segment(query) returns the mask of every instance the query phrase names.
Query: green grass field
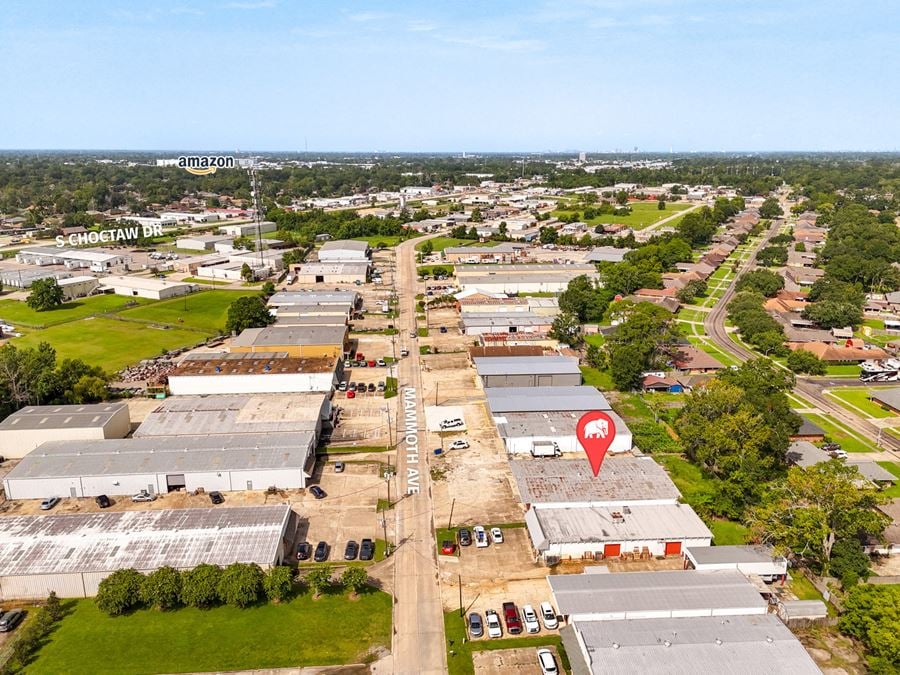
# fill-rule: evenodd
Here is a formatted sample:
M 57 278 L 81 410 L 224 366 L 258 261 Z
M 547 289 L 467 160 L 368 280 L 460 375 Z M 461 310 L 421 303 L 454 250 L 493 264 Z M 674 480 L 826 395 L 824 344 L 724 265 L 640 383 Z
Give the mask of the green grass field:
M 97 295 L 66 303 L 58 308 L 38 312 L 29 308 L 25 302 L 14 300 L 0 300 L 0 319 L 17 326 L 32 328 L 39 328 L 56 325 L 91 316 L 119 312 L 136 303 L 140 305 L 154 302 L 150 300 L 114 295 Z
M 384 247 L 393 247 L 397 245 L 402 241 L 411 237 L 402 238 L 398 235 L 393 235 L 389 236 L 383 235 L 372 235 L 374 236 L 362 237 L 357 237 L 353 240 L 362 241 L 367 241 L 372 248 L 376 248 L 379 244 L 383 244 Z
M 179 328 L 153 329 L 142 323 L 104 318 L 90 318 L 58 325 L 43 330 L 33 331 L 11 341 L 17 347 L 36 347 L 41 342 L 46 342 L 56 349 L 58 359 L 71 358 L 81 359 L 90 364 L 100 366 L 109 374 L 142 360 L 160 355 L 163 351 L 200 344 L 206 339 L 206 335 L 196 331 Z
M 193 277 L 187 277 L 182 280 L 187 283 L 194 283 L 203 285 L 220 286 L 226 286 L 231 285 L 232 281 L 217 280 Z
M 891 499 L 900 497 L 900 464 L 894 462 L 884 461 L 878 461 L 877 464 L 891 473 L 898 478 L 898 482 L 891 486 L 882 490 L 883 495 Z
M 488 247 L 497 245 L 499 242 L 490 241 L 482 242 L 476 240 L 455 238 L 453 237 L 440 236 L 417 243 L 415 247 L 416 251 L 421 251 L 426 241 L 430 241 L 434 252 L 442 251 L 446 248 L 451 247 L 463 246 Z
M 874 443 L 870 443 L 854 435 L 851 435 L 824 415 L 804 413 L 804 416 L 822 428 L 830 440 L 839 443 L 844 450 L 850 453 L 855 452 L 877 452 L 878 448 L 875 447 Z
M 708 525 L 713 534 L 713 539 L 714 545 L 724 546 L 729 545 L 738 545 L 747 543 L 749 536 L 749 528 L 740 523 L 732 521 L 717 519 L 708 524 Z
M 603 391 L 613 390 L 615 388 L 611 377 L 608 372 L 598 370 L 589 366 L 580 366 L 584 384 L 595 387 Z
M 845 364 L 841 365 L 827 365 L 826 375 L 834 377 L 858 377 L 860 373 L 860 367 L 855 364 Z
M 896 416 L 895 413 L 884 408 L 869 399 L 872 390 L 867 388 L 863 389 L 855 388 L 845 388 L 829 390 L 828 395 L 838 401 L 847 409 L 855 414 L 859 415 L 861 410 L 865 417 L 876 418 L 884 418 Z
M 690 204 L 672 203 L 667 203 L 665 210 L 659 210 L 656 200 L 649 202 L 636 202 L 628 204 L 632 210 L 631 214 L 623 216 L 609 215 L 600 215 L 585 221 L 588 225 L 609 224 L 621 223 L 633 229 L 642 229 L 681 212 L 689 208 Z M 552 212 L 554 216 L 558 217 L 572 211 L 559 210 Z M 676 224 L 678 220 L 672 220 L 669 224 Z M 583 210 L 578 210 L 579 214 L 583 215 Z
M 559 635 L 547 634 L 530 637 L 515 637 L 500 639 L 491 639 L 483 638 L 469 641 L 465 621 L 460 615 L 458 611 L 444 612 L 445 633 L 448 655 L 448 672 L 453 675 L 466 675 L 475 674 L 472 653 L 478 651 L 523 648 L 535 648 L 554 645 L 560 658 L 557 665 L 562 667 L 561 672 L 570 672 L 570 665 Z M 535 655 L 535 666 L 537 666 L 537 659 Z
M 211 335 L 217 334 L 224 329 L 229 305 L 239 297 L 257 295 L 256 291 L 209 290 L 182 297 L 158 302 L 125 311 L 121 314 L 122 318 L 193 329 Z
M 90 599 L 74 601 L 74 611 L 64 619 L 27 669 L 30 674 L 139 674 L 225 671 L 360 663 L 374 646 L 391 646 L 391 597 L 384 592 L 372 591 L 351 602 L 345 595 L 325 595 L 314 602 L 307 593 L 279 605 L 269 604 L 243 609 L 220 607 L 204 611 L 190 608 L 166 612 L 143 610 L 121 617 L 109 617 L 101 613 Z

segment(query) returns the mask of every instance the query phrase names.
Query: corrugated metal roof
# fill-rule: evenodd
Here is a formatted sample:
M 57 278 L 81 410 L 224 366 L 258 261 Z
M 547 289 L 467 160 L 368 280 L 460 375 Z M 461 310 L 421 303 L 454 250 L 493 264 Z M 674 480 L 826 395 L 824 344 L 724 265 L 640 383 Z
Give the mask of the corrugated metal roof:
M 564 615 L 623 612 L 674 611 L 748 610 L 752 613 L 765 610 L 767 605 L 755 587 L 738 570 L 697 571 L 696 570 L 645 572 L 605 574 L 553 575 L 547 578 L 553 592 L 559 612 Z
M 726 545 L 728 546 L 696 547 L 688 547 L 691 557 L 699 564 L 748 563 L 760 562 L 771 563 L 774 558 L 771 547 L 747 545 Z
M 548 356 L 524 357 L 475 357 L 473 360 L 479 375 L 521 375 L 544 374 L 571 374 L 580 375 L 577 358 L 572 357 L 553 355 Z
M 283 291 L 274 294 L 268 301 L 269 306 L 298 305 L 314 305 L 343 304 L 354 305 L 358 300 L 359 294 L 355 291 Z
M 344 326 L 280 326 L 276 325 L 263 328 L 248 328 L 232 340 L 232 346 L 274 347 L 281 346 L 310 345 L 338 345 L 343 343 L 348 329 Z
M 369 245 L 367 241 L 347 240 L 333 240 L 325 243 L 321 246 L 320 251 L 332 252 L 333 251 L 348 251 L 365 252 L 369 250 Z
M 602 410 L 607 411 L 612 409 L 604 396 L 594 387 L 583 385 L 577 386 L 506 387 L 490 388 L 485 391 L 488 405 L 492 414 L 497 415 L 508 412 L 576 411 Z
M 595 674 L 646 673 L 662 673 L 678 675 L 693 675 L 711 673 L 725 673 L 745 675 L 770 675 L 774 673 L 790 673 L 794 675 L 822 673 L 799 641 L 778 618 L 770 614 L 744 616 L 693 617 L 607 621 L 576 621 L 573 627 L 580 635 L 591 658 L 590 671 Z
M 0 430 L 15 430 L 97 428 L 101 428 L 107 424 L 112 417 L 128 406 L 124 403 L 100 403 L 99 404 L 69 405 L 28 406 L 10 415 L 0 423 Z
M 132 567 L 139 570 L 152 570 L 167 565 L 179 568 L 191 568 L 203 563 L 224 566 L 234 562 L 274 564 L 290 509 L 287 505 L 231 508 L 155 510 L 32 516 L 12 516 L 0 518 L 0 577 L 29 575 L 111 571 Z
M 569 502 L 599 502 L 645 500 L 678 500 L 680 492 L 662 467 L 649 457 L 608 456 L 602 464 L 599 474 L 595 478 L 588 462 L 584 458 L 572 459 L 555 458 L 543 459 L 511 460 L 509 464 L 519 491 L 521 501 L 527 504 Z
M 303 469 L 310 453 L 314 451 L 314 433 L 305 431 L 292 433 L 248 434 L 217 436 L 161 436 L 126 439 L 56 441 L 44 443 L 27 455 L 6 476 L 7 480 L 81 476 L 124 475 L 152 473 L 177 473 L 209 471 L 284 469 Z

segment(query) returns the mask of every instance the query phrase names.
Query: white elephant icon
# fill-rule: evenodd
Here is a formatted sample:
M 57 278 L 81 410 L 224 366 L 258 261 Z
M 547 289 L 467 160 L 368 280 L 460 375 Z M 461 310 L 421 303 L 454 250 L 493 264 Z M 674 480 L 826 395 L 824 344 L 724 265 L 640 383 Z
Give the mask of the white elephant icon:
M 585 438 L 596 438 L 605 439 L 609 432 L 609 425 L 607 420 L 601 419 L 588 421 L 584 428 L 584 434 Z

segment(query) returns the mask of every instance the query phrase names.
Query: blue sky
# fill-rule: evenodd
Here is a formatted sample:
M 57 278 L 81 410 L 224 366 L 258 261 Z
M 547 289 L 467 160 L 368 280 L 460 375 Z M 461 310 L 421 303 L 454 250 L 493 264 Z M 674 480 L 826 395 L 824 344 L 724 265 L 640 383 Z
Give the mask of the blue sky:
M 0 107 L 0 148 L 72 148 L 373 151 L 647 150 L 900 150 L 900 3 L 896 0 L 636 0 L 351 2 L 282 0 L 108 0 L 98 1 L 4 0 L 0 18 L 0 77 L 5 95 Z

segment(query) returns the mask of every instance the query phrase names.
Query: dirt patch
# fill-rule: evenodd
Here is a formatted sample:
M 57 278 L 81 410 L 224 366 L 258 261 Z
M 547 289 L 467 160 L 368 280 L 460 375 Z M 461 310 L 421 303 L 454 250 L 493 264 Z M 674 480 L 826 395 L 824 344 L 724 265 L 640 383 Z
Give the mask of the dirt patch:
M 537 658 L 537 647 L 529 648 L 475 651 L 472 655 L 474 670 L 477 675 L 541 675 L 541 670 Z M 545 647 L 553 652 L 558 666 L 560 665 L 560 659 L 555 647 Z

